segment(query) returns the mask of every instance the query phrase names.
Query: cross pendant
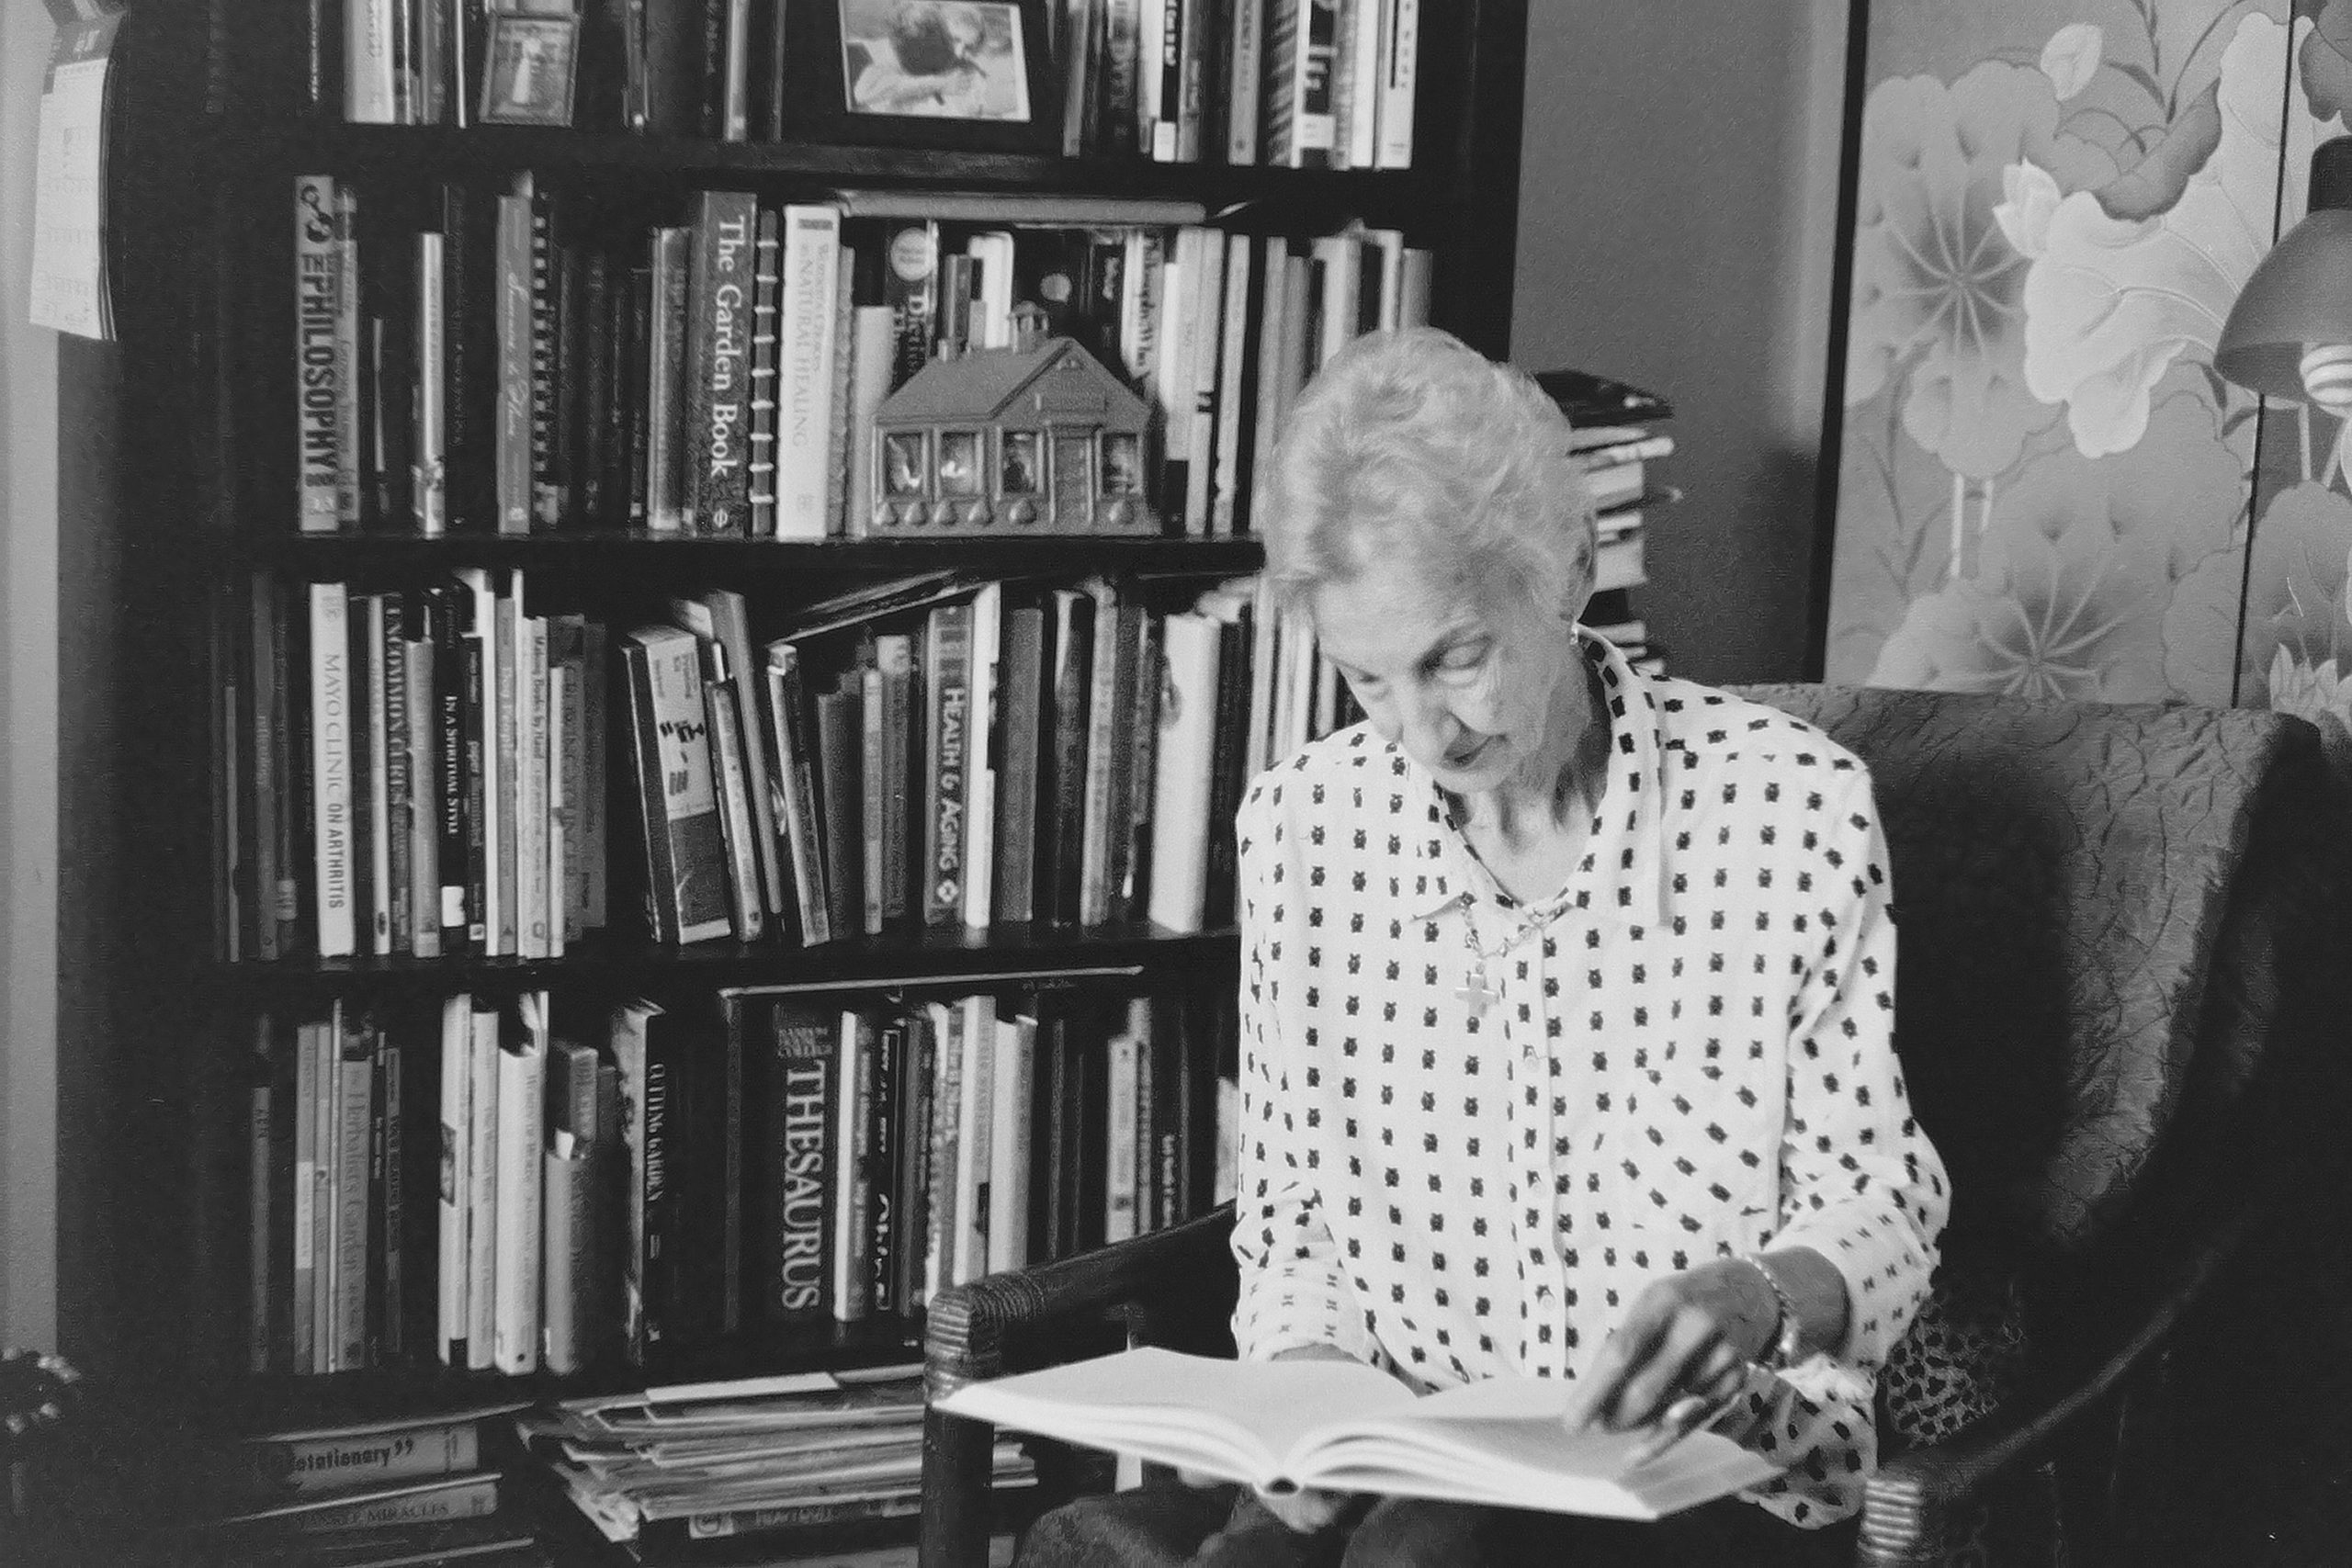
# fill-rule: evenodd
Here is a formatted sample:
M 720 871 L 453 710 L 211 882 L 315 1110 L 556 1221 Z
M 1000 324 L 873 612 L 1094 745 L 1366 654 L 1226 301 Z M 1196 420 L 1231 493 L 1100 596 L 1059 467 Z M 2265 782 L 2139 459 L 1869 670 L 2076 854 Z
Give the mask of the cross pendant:
M 1489 987 L 1482 962 L 1474 969 L 1462 985 L 1455 988 L 1455 995 L 1468 1006 L 1474 1017 L 1481 1016 L 1498 998 L 1498 993 Z

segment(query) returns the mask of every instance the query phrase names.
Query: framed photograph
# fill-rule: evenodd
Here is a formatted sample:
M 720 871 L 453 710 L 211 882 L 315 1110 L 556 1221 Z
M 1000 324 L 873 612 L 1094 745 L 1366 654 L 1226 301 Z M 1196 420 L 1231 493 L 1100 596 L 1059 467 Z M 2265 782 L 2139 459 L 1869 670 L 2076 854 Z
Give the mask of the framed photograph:
M 836 143 L 983 151 L 1052 152 L 1058 150 L 1060 82 L 1048 53 L 1046 0 L 788 0 L 797 37 L 788 54 L 796 79 L 798 134 Z
M 493 13 L 488 18 L 480 118 L 485 123 L 568 127 L 571 121 L 580 23 L 575 17 Z

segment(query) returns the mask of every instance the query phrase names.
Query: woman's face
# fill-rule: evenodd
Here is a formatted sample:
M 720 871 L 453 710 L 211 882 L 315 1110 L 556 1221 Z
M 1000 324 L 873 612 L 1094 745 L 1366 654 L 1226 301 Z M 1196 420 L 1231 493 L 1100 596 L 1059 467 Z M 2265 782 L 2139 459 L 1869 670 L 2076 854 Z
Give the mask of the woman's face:
M 1521 772 L 1547 786 L 1573 749 L 1584 715 L 1581 660 L 1566 619 L 1538 610 L 1515 592 L 1491 604 L 1447 582 L 1403 552 L 1390 550 L 1374 557 L 1353 578 L 1315 589 L 1308 602 L 1321 648 L 1346 679 L 1377 734 L 1399 746 L 1443 788 L 1460 795 L 1489 793 Z

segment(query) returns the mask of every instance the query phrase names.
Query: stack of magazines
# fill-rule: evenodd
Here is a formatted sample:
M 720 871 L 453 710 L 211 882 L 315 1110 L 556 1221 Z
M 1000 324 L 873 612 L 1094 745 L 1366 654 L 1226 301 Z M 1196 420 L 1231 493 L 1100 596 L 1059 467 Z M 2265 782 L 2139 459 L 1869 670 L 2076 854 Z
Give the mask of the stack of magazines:
M 696 1547 L 752 1537 L 770 1539 L 890 1533 L 889 1521 L 909 1536 L 920 1509 L 923 1398 L 920 1366 L 899 1365 L 851 1371 L 809 1373 L 690 1385 L 560 1402 L 517 1416 L 518 1430 L 571 1501 L 605 1537 L 645 1562 L 696 1555 Z M 995 1484 L 1000 1494 L 1035 1486 L 1035 1468 L 1014 1442 L 1000 1439 L 995 1455 Z

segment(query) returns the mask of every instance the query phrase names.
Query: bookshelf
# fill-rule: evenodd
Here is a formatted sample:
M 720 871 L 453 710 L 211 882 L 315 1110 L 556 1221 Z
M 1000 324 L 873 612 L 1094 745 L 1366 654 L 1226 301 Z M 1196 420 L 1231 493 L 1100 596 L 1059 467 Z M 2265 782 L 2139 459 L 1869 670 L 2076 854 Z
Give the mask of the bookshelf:
M 1229 988 L 1234 953 L 1229 925 L 1181 935 L 1138 919 L 1095 926 L 928 927 L 808 947 L 722 941 L 662 948 L 619 921 L 554 957 L 224 957 L 223 829 L 241 780 L 220 744 L 216 605 L 259 572 L 288 584 L 335 581 L 398 586 L 461 568 L 517 569 L 610 615 L 616 636 L 661 594 L 733 587 L 764 615 L 862 582 L 949 566 L 988 575 L 1238 577 L 1261 559 L 1250 537 L 840 539 L 810 544 L 576 528 L 526 534 L 295 533 L 284 341 L 290 301 L 289 193 L 296 175 L 328 175 L 367 192 L 425 192 L 448 180 L 496 188 L 522 171 L 620 209 L 673 211 L 696 190 L 741 190 L 777 205 L 848 188 L 1192 200 L 1230 233 L 1317 235 L 1353 217 L 1433 253 L 1430 320 L 1498 356 L 1509 349 L 1526 13 L 1524 0 L 1423 0 L 1413 167 L 1349 172 L 763 141 L 723 142 L 582 129 L 350 125 L 264 94 L 254 42 L 299 27 L 302 6 L 277 0 L 145 0 L 125 20 L 110 109 L 107 214 L 119 341 L 60 345 L 61 466 L 60 1312 L 67 1352 L 87 1369 L 231 1410 L 251 1424 L 458 1403 L 509 1381 L 441 1368 L 429 1356 L 326 1376 L 248 1371 L 240 1128 L 221 1126 L 222 1084 L 239 1081 L 256 1014 L 351 1003 L 413 1007 L 437 996 L 708 994 L 721 987 L 846 983 L 921 993 L 1012 975 L 1023 985 Z M 887 1358 L 918 1343 L 914 1325 L 865 1324 L 738 1337 L 662 1371 L 718 1376 Z M 613 1362 L 575 1377 L 515 1380 L 523 1397 L 621 1386 L 652 1373 Z M 625 775 L 615 774 L 613 819 L 628 807 Z M 432 1108 L 413 1104 L 409 1119 L 429 1134 Z

